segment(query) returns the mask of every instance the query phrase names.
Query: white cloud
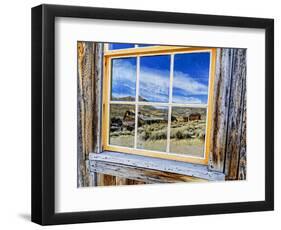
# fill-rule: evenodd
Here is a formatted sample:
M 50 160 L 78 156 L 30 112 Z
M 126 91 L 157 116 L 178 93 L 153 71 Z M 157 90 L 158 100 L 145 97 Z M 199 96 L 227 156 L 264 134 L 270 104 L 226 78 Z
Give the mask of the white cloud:
M 167 101 L 169 90 L 169 71 L 150 68 L 145 67 L 141 69 L 140 80 L 140 94 L 144 95 L 150 99 L 156 100 L 162 102 Z M 193 98 L 192 95 L 208 95 L 208 86 L 195 80 L 195 79 L 186 74 L 182 72 L 176 71 L 174 73 L 174 77 L 173 86 L 183 92 L 183 95 L 175 95 L 174 93 L 173 100 L 175 102 L 181 103 L 186 100 L 189 103 L 204 103 L 200 99 L 195 96 Z M 136 66 L 129 62 L 125 60 L 115 59 L 113 73 L 115 81 L 112 87 L 117 87 L 121 84 L 126 84 L 126 87 L 133 89 L 135 88 L 136 74 Z M 128 96 L 121 92 L 116 92 L 113 96 Z
M 140 95 L 144 95 L 147 98 L 155 100 L 153 101 L 168 102 L 169 92 L 169 80 L 170 82 L 169 76 L 169 72 L 167 71 L 163 71 L 157 70 L 150 68 L 143 68 L 141 69 L 140 78 Z
M 174 87 L 178 88 L 185 91 L 186 93 L 190 94 L 194 94 L 207 95 L 208 93 L 208 86 L 197 81 L 193 78 L 186 74 L 178 71 L 175 71 L 174 74 L 174 79 L 173 83 Z
M 174 103 L 178 103 L 187 102 L 191 104 L 202 104 L 206 103 L 198 98 L 185 96 L 180 96 L 176 95 L 178 96 L 173 96 L 173 101 Z
M 125 80 L 129 83 L 127 84 L 134 83 L 135 83 L 136 75 L 136 66 L 127 61 L 125 61 L 118 59 L 114 59 L 113 70 L 113 75 L 116 80 L 117 78 L 117 81 L 126 81 Z M 119 82 L 115 82 L 117 83 Z

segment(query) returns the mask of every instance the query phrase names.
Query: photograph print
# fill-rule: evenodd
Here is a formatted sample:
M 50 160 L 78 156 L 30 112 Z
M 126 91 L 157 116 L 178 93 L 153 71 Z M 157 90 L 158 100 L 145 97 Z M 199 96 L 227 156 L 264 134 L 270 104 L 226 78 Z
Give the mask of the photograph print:
M 77 160 L 77 187 L 108 186 L 191 182 L 198 183 L 220 181 L 247 180 L 246 126 L 247 120 L 246 89 L 246 77 L 247 53 L 245 48 L 228 48 L 184 46 L 148 44 L 112 43 L 89 41 L 77 41 Z

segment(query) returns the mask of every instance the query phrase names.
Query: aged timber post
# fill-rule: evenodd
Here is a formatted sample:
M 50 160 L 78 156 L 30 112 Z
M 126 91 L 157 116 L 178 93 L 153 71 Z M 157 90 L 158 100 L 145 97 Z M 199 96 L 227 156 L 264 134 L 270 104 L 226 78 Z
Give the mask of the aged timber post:
M 225 174 L 228 180 L 234 180 L 238 179 L 239 161 L 240 155 L 247 156 L 240 151 L 246 152 L 246 100 L 243 99 L 246 97 L 246 49 L 233 49 L 232 79 L 231 86 L 231 93 L 229 106 L 228 125 L 227 144 L 225 164 Z M 241 161 L 242 165 L 245 159 Z
M 211 136 L 210 158 L 209 167 L 212 170 L 223 172 L 228 180 L 237 179 L 246 179 L 246 107 L 246 49 L 217 48 L 217 54 L 215 84 L 213 115 L 213 124 Z
M 228 122 L 228 114 L 230 93 L 232 64 L 233 53 L 232 49 L 226 49 L 218 48 L 217 51 L 216 69 L 214 94 L 213 114 L 213 119 L 212 123 L 213 125 L 211 135 L 210 158 L 209 168 L 214 171 L 223 172 L 224 170 L 224 166 L 226 147 L 227 128 Z
M 100 142 L 99 138 L 100 128 L 100 89 L 102 70 L 102 55 L 103 45 L 90 42 L 77 42 L 77 47 L 78 80 L 77 106 L 78 110 L 78 119 L 77 123 L 78 137 L 77 151 L 78 157 L 78 174 L 77 187 L 92 186 L 95 182 L 95 178 L 89 173 L 88 162 L 88 156 L 90 152 L 96 152 L 100 151 Z

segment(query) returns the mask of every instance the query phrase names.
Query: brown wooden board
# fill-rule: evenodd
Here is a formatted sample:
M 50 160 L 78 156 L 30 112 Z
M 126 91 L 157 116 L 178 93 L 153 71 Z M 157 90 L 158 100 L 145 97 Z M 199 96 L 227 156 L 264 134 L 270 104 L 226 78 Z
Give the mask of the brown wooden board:
M 78 76 L 77 109 L 78 109 L 77 113 L 78 121 L 77 119 L 78 145 L 77 149 L 78 165 L 78 173 L 77 186 L 79 187 L 95 185 L 94 179 L 89 172 L 87 167 L 88 153 L 93 152 L 100 151 L 100 139 L 99 141 L 100 131 L 99 117 L 100 111 L 100 88 L 102 61 L 102 45 L 92 42 L 77 42 L 77 54 Z
M 201 181 L 202 182 L 207 180 L 202 179 L 190 176 L 160 171 L 147 169 L 148 168 L 141 168 L 125 165 L 106 162 L 102 162 L 96 161 L 92 171 L 96 172 L 99 176 L 101 181 L 99 181 L 98 185 L 114 185 L 117 183 L 112 178 L 104 177 L 104 175 L 100 175 L 98 174 L 103 174 L 112 175 L 129 179 L 131 180 L 135 180 L 147 183 L 164 183 L 187 182 L 192 182 L 196 181 L 197 182 Z
M 243 113 L 246 112 L 246 103 L 244 106 L 244 101 L 246 86 L 246 49 L 232 49 L 232 60 L 233 58 L 232 71 L 231 93 L 230 99 L 228 117 L 227 141 L 226 143 L 227 147 L 226 149 L 225 168 L 225 172 L 227 179 L 232 180 L 238 179 L 238 168 L 240 155 L 241 145 L 243 141 L 245 148 L 246 144 L 246 140 L 243 140 L 243 132 L 242 128 L 244 123 L 246 123 L 246 120 L 243 121 Z M 245 105 L 245 110 L 243 109 Z
M 231 80 L 232 51 L 231 49 L 227 49 L 217 48 L 216 74 L 215 76 L 214 93 L 213 116 L 211 136 L 210 156 L 209 167 L 212 170 L 216 171 L 223 172 L 224 168 L 224 163 L 226 147 L 226 142 L 228 119 L 228 113 L 230 92 Z

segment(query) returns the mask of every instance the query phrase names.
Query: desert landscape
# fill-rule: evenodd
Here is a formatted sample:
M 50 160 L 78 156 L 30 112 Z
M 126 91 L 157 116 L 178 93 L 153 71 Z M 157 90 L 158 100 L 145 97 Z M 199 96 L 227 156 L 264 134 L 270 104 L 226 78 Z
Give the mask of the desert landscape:
M 206 118 L 206 108 L 173 107 L 172 109 L 170 135 L 170 153 L 182 154 L 199 157 L 203 157 L 204 155 L 205 134 Z M 146 105 L 140 105 L 138 111 L 137 149 L 141 149 L 166 152 L 167 144 L 168 108 L 167 106 L 163 107 L 150 106 Z M 109 144 L 133 148 L 134 147 L 135 125 L 135 105 L 116 104 L 112 104 L 110 108 L 110 131 Z

